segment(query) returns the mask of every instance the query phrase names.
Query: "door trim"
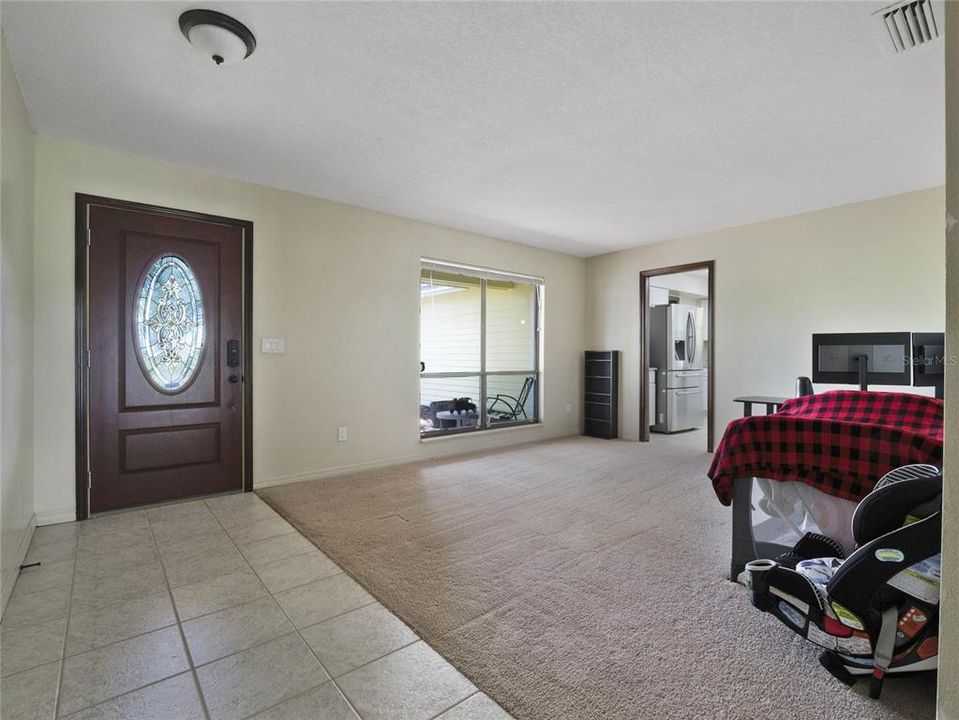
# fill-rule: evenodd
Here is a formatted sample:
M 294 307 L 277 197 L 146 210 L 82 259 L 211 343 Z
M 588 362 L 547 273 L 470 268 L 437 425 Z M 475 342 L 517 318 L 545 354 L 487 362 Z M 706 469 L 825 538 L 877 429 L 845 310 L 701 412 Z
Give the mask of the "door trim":
M 709 365 L 707 371 L 708 388 L 707 411 L 707 452 L 714 452 L 715 345 L 714 337 L 715 329 L 715 260 L 709 260 L 640 271 L 640 353 L 641 357 L 640 370 L 640 414 L 639 437 L 640 442 L 650 442 L 650 431 L 648 422 L 649 384 L 649 278 L 700 269 L 706 269 L 708 273 L 708 294 L 709 298 L 708 323 L 710 332 L 708 354 Z
M 75 193 L 75 426 L 76 520 L 85 520 L 89 515 L 89 434 L 88 309 L 88 222 L 90 206 L 101 206 L 175 218 L 194 220 L 240 228 L 243 233 L 242 290 L 243 363 L 244 373 L 242 435 L 243 491 L 250 492 L 253 488 L 253 316 L 253 222 L 203 213 L 85 194 Z

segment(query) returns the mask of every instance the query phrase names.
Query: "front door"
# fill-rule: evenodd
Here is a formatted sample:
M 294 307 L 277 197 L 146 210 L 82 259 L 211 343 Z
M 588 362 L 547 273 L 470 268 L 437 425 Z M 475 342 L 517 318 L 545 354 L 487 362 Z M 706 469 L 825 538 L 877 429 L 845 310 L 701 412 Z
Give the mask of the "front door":
M 243 489 L 243 227 L 125 207 L 89 204 L 88 303 L 89 384 L 88 388 L 89 496 L 91 513 L 203 494 Z

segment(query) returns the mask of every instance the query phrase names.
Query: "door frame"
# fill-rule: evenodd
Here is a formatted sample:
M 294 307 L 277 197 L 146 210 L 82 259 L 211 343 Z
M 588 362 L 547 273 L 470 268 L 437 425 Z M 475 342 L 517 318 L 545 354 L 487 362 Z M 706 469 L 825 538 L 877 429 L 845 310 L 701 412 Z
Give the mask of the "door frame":
M 242 429 L 243 492 L 250 492 L 253 488 L 253 423 L 253 301 L 253 222 L 208 214 L 80 193 L 75 193 L 75 424 L 76 520 L 85 520 L 89 515 L 90 463 L 89 444 L 89 353 L 88 338 L 89 304 L 88 266 L 89 260 L 89 209 L 93 206 L 102 206 L 167 217 L 199 221 L 240 228 L 243 234 L 242 253 L 242 324 L 244 336 L 242 346 L 244 375 Z
M 648 421 L 649 389 L 649 280 L 653 277 L 703 269 L 707 269 L 709 306 L 708 311 L 709 341 L 707 378 L 708 382 L 707 413 L 707 452 L 714 452 L 715 349 L 714 335 L 715 331 L 715 260 L 708 260 L 640 271 L 640 353 L 641 357 L 640 370 L 640 417 L 639 434 L 640 442 L 650 442 L 650 430 Z

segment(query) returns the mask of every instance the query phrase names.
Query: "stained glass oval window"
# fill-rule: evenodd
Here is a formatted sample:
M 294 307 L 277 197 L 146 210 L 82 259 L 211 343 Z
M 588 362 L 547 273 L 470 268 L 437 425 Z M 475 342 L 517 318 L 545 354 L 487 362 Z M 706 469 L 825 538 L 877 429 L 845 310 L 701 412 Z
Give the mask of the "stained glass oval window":
M 193 270 L 182 258 L 169 254 L 159 257 L 147 270 L 136 295 L 135 320 L 135 337 L 143 370 L 153 386 L 164 393 L 174 393 L 182 390 L 192 382 L 201 362 L 205 345 L 205 317 L 200 288 Z

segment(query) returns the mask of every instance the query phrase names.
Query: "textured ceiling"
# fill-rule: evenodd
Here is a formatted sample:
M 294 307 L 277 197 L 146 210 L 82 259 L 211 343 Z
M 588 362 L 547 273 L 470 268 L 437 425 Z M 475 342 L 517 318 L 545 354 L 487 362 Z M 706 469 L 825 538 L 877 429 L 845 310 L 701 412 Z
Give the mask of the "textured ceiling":
M 214 3 L 207 6 L 233 15 L 253 29 L 259 43 L 254 56 L 236 66 L 215 68 L 191 49 L 178 31 L 177 16 L 192 5 L 176 2 L 89 3 L 3 2 L 2 28 L 37 133 L 207 170 L 211 172 L 581 255 L 590 255 L 669 238 L 938 185 L 944 178 L 943 42 L 893 57 L 873 2 L 659 3 Z

